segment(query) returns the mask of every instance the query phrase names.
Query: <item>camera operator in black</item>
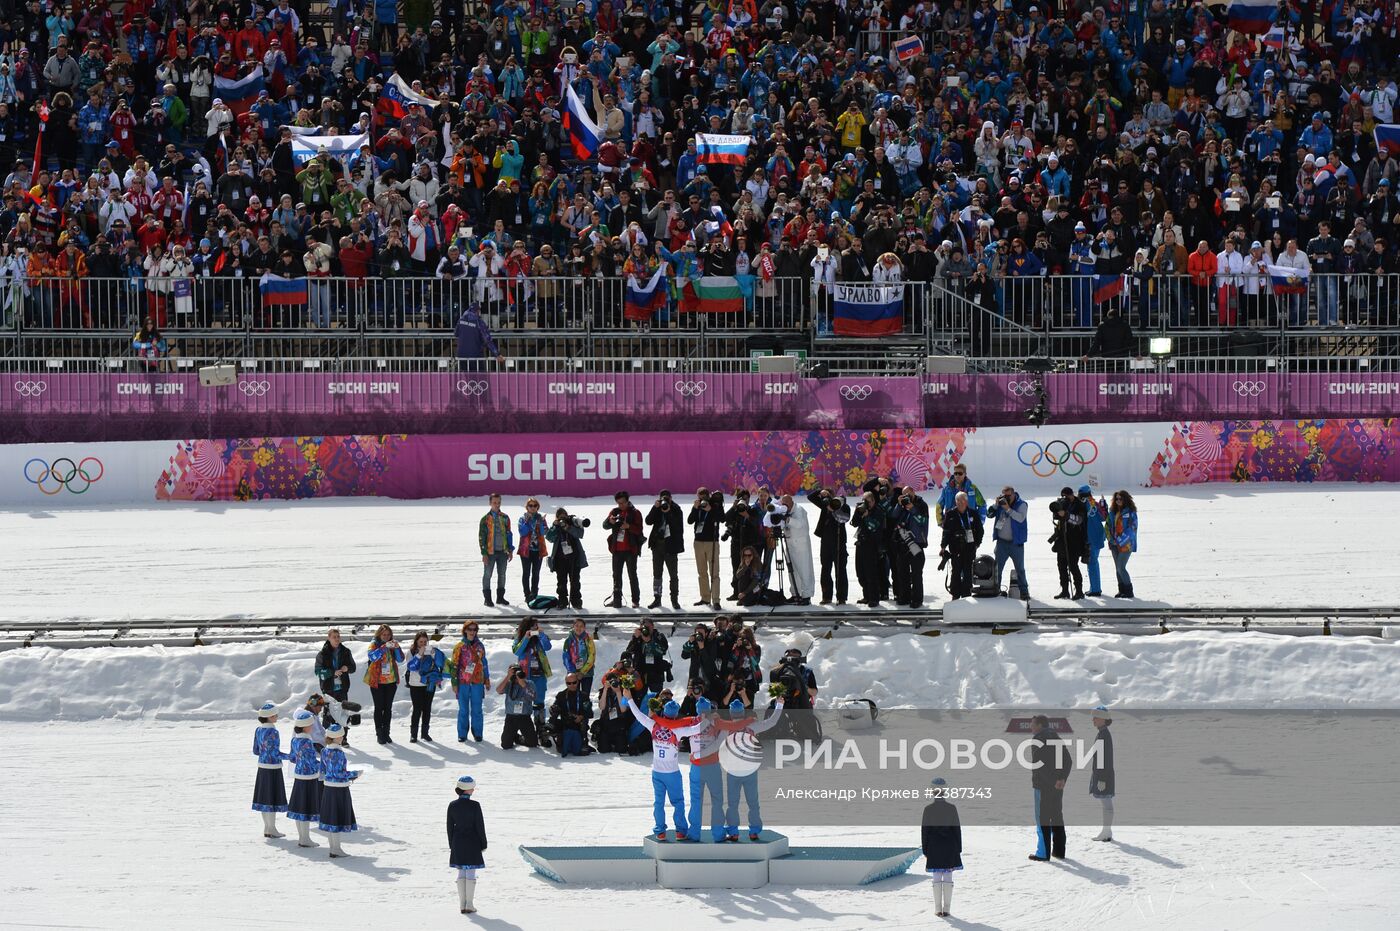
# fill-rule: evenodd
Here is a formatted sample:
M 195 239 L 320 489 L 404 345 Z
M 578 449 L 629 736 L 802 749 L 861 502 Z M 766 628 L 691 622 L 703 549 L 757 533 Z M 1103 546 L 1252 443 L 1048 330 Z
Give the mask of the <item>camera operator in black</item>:
M 783 695 L 783 707 L 785 711 L 810 711 L 817 698 L 817 678 L 807 666 L 807 658 L 802 655 L 802 651 L 794 648 L 783 652 L 783 657 L 778 664 L 768 671 L 768 681 L 779 683 L 788 689 Z
M 1063 487 L 1059 498 L 1049 504 L 1055 525 L 1050 541 L 1057 556 L 1057 563 L 1061 588 L 1055 598 L 1080 600 L 1084 599 L 1080 561 L 1087 553 L 1087 511 L 1085 503 L 1076 496 L 1072 488 Z M 1071 576 L 1075 585 L 1072 597 L 1068 585 Z
M 630 497 L 626 491 L 615 494 L 616 506 L 609 513 L 603 524 L 608 534 L 608 546 L 612 559 L 613 592 L 605 607 L 622 608 L 622 577 L 625 568 L 630 584 L 631 601 L 634 608 L 640 607 L 639 584 L 637 574 L 637 561 L 644 538 L 642 519 L 637 509 L 631 506 Z
M 835 576 L 834 594 L 837 604 L 843 605 L 847 602 L 849 586 L 847 570 L 847 544 L 845 527 L 852 514 L 843 497 L 838 496 L 828 487 L 807 495 L 808 501 L 818 509 L 819 517 L 814 533 L 820 539 L 821 583 L 821 605 L 831 604 L 833 599 L 833 569 Z
M 916 609 L 923 607 L 923 572 L 925 564 L 925 550 L 928 544 L 929 511 L 927 503 L 908 485 L 900 489 L 891 511 L 891 519 L 896 529 L 891 547 L 892 560 L 894 567 L 895 585 L 894 594 L 899 604 Z
M 596 704 L 598 716 L 591 727 L 595 747 L 599 753 L 614 752 L 625 753 L 627 749 L 627 735 L 632 718 L 621 706 L 620 699 L 625 696 L 632 700 L 632 693 L 622 687 L 619 680 L 622 675 L 631 674 L 629 665 L 625 659 L 616 664 L 603 675 L 603 684 L 598 692 Z
M 745 547 L 752 547 L 757 554 L 762 545 L 763 532 L 761 524 L 762 512 L 755 510 L 749 503 L 749 491 L 739 488 L 735 493 L 734 503 L 724 515 L 725 530 L 721 537 L 721 541 L 728 540 L 730 544 L 731 568 L 731 578 L 738 573 L 742 560 L 742 554 Z M 726 600 L 737 601 L 740 593 L 736 590 Z
M 565 689 L 556 694 L 550 712 L 550 727 L 554 733 L 556 746 L 560 749 L 561 757 L 586 755 L 590 751 L 587 745 L 588 723 L 593 714 L 590 696 L 582 690 L 581 677 L 576 673 L 568 673 L 565 678 Z
M 663 687 L 663 680 L 668 681 L 672 680 L 671 665 L 667 659 L 668 645 L 667 638 L 655 629 L 654 621 L 646 617 L 634 633 L 624 652 L 649 692 L 659 692 Z
M 878 594 L 879 601 L 888 599 L 894 583 L 894 562 L 891 557 L 895 543 L 895 535 L 896 525 L 892 519 L 892 513 L 896 497 L 896 492 L 889 478 L 877 476 L 868 480 L 862 487 L 863 492 L 875 493 L 877 503 L 885 515 L 884 539 L 881 554 L 881 565 L 878 572 L 879 589 Z
M 861 502 L 856 508 L 849 523 L 856 528 L 855 550 L 857 579 L 862 591 L 860 603 L 873 607 L 878 607 L 884 580 L 884 548 L 886 543 L 888 523 L 885 510 L 879 504 L 875 491 L 866 491 Z
M 564 508 L 556 510 L 556 518 L 546 533 L 546 538 L 552 546 L 549 558 L 549 567 L 556 574 L 557 582 L 556 594 L 561 604 L 571 605 L 575 609 L 582 609 L 580 586 L 580 571 L 588 565 L 586 554 L 581 542 L 585 530 L 591 523 L 588 518 L 577 519 L 568 514 Z
M 518 743 L 531 748 L 538 746 L 538 736 L 532 716 L 536 698 L 533 687 L 522 668 L 517 664 L 512 664 L 496 688 L 497 693 L 504 695 L 506 715 L 501 738 L 502 749 L 511 749 Z
M 705 624 L 698 624 L 691 635 L 682 646 L 682 658 L 689 660 L 688 681 L 692 683 L 700 683 L 702 687 L 701 694 L 715 702 L 719 697 L 718 692 L 727 665 L 726 658 L 719 651 L 719 640 Z
M 678 582 L 678 557 L 684 550 L 684 524 L 680 509 L 673 501 L 669 490 L 662 490 L 644 522 L 651 528 L 648 539 L 653 561 L 653 582 L 654 598 L 647 608 L 653 610 L 661 607 L 664 570 L 670 570 L 670 598 L 673 609 L 680 610 Z
M 720 492 L 711 492 L 703 487 L 698 490 L 686 521 L 694 527 L 693 544 L 700 591 L 700 598 L 694 606 L 708 606 L 716 610 L 720 608 L 719 534 L 724 512 L 724 495 Z
M 954 507 L 944 511 L 940 554 L 943 558 L 952 562 L 952 582 L 950 592 L 954 600 L 972 595 L 972 567 L 984 535 L 983 519 L 976 508 L 972 507 L 966 492 L 957 492 Z

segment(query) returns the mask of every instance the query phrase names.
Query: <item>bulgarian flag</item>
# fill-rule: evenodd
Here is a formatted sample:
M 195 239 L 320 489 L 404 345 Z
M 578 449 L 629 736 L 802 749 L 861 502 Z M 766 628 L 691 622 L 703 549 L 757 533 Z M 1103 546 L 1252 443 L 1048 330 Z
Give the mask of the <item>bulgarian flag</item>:
M 698 279 L 689 279 L 681 292 L 680 312 L 721 313 L 733 313 L 743 311 L 744 299 L 740 284 L 734 276 L 709 276 Z

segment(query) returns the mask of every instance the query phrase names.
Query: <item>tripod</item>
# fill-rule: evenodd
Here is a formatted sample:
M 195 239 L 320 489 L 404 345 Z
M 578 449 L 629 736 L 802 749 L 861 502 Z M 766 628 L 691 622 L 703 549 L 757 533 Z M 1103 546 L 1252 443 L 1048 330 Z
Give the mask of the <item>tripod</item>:
M 788 552 L 787 534 L 782 526 L 775 524 L 771 528 L 776 544 L 773 561 L 776 578 L 774 589 L 783 597 L 785 602 L 795 601 L 798 597 L 796 582 L 791 570 L 787 568 L 790 563 L 790 556 Z M 792 589 L 791 596 L 784 589 L 784 578 L 785 570 Z

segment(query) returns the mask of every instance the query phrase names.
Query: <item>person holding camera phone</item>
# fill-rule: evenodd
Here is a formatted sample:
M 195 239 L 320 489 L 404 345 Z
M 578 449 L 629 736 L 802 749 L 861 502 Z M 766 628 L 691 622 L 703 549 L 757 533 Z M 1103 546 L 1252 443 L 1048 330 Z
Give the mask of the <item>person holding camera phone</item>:
M 849 586 L 847 570 L 847 544 L 845 527 L 851 517 L 851 511 L 844 498 L 836 495 L 829 486 L 808 494 L 808 501 L 818 509 L 819 516 L 815 532 L 820 541 L 821 581 L 821 605 L 832 604 L 834 594 L 837 605 L 846 605 Z
M 996 572 L 997 585 L 1000 590 L 1005 563 L 1010 559 L 1015 567 L 1021 600 L 1028 601 L 1030 597 L 1024 566 L 1024 548 L 1028 535 L 1027 516 L 1029 503 L 1020 498 L 1012 486 L 1005 486 L 986 516 L 994 521 Z
M 943 512 L 940 556 L 945 561 L 952 560 L 952 581 L 949 588 L 953 600 L 970 596 L 972 591 L 972 567 L 984 535 L 983 519 L 979 509 L 973 507 L 968 492 L 958 491 L 954 497 L 953 506 Z
M 525 618 L 518 627 L 511 648 L 518 661 L 517 667 L 530 679 L 534 701 L 535 728 L 541 744 L 547 747 L 551 743 L 544 728 L 544 700 L 547 694 L 548 680 L 552 670 L 546 654 L 553 648 L 550 639 L 541 629 L 539 621 L 535 618 Z
M 699 488 L 686 521 L 694 527 L 693 544 L 700 591 L 700 598 L 694 606 L 708 606 L 715 610 L 720 610 L 720 585 L 719 540 L 720 526 L 723 520 L 724 494 L 718 491 L 711 493 L 707 487 Z
M 548 566 L 557 575 L 556 595 L 561 605 L 569 605 L 576 610 L 582 610 L 580 579 L 581 570 L 589 564 L 581 541 L 585 531 L 592 524 L 588 518 L 579 519 L 569 515 L 563 507 L 556 511 L 555 519 L 545 534 L 545 539 L 554 546 L 548 557 Z
M 670 576 L 670 599 L 673 609 L 680 611 L 678 573 L 678 557 L 684 550 L 684 522 L 679 507 L 673 503 L 671 492 L 663 489 L 647 515 L 645 523 L 652 527 L 648 539 L 648 545 L 651 550 L 653 563 L 653 599 L 647 609 L 654 610 L 662 606 L 663 574 L 668 571 Z
M 420 735 L 423 742 L 431 742 L 429 731 L 433 696 L 444 677 L 445 655 L 432 644 L 427 631 L 418 631 L 408 654 L 407 681 L 412 703 L 410 726 L 410 742 L 418 742 Z
M 527 498 L 525 513 L 519 517 L 517 527 L 519 535 L 518 553 L 521 557 L 523 598 L 526 605 L 538 596 L 540 569 L 548 553 L 546 521 L 540 510 L 540 502 L 536 497 Z
M 505 599 L 506 571 L 508 563 L 513 557 L 513 542 L 509 518 L 501 511 L 502 496 L 496 492 L 489 496 L 489 512 L 481 518 L 479 526 L 479 543 L 483 566 L 482 586 L 484 603 L 488 608 L 496 605 L 509 606 L 509 602 Z M 493 571 L 496 577 L 496 598 L 494 604 L 491 595 L 491 583 Z
M 391 744 L 390 729 L 393 702 L 400 678 L 399 666 L 404 660 L 404 654 L 388 625 L 381 625 L 377 630 L 368 653 L 368 666 L 362 681 L 370 688 L 374 706 L 374 719 L 377 741 L 380 745 Z
M 620 490 L 615 496 L 616 505 L 609 513 L 603 525 L 608 534 L 608 547 L 612 557 L 613 592 L 605 607 L 622 608 L 622 577 L 624 568 L 629 578 L 632 608 L 640 608 L 640 590 L 637 572 L 637 562 L 644 536 L 642 518 L 639 512 L 631 506 L 629 493 Z
M 505 718 L 501 738 L 501 747 L 507 750 L 512 749 L 518 743 L 530 748 L 539 747 L 539 736 L 532 713 L 537 701 L 537 694 L 525 670 L 518 664 L 511 664 L 506 675 L 498 684 L 495 691 L 504 697 Z

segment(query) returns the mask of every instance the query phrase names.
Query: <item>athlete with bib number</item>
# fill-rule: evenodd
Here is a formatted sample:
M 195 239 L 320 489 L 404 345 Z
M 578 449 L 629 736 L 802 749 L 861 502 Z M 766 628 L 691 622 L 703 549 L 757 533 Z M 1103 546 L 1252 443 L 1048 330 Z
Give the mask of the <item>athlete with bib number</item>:
M 668 701 L 663 708 L 661 717 L 653 720 L 624 694 L 620 701 L 623 707 L 629 709 L 638 722 L 651 733 L 653 748 L 652 781 L 654 792 L 654 835 L 659 840 L 666 840 L 665 806 L 668 796 L 673 809 L 673 817 L 677 841 L 686 840 L 688 832 L 683 787 L 679 767 L 679 739 L 700 734 L 708 726 L 702 721 L 680 717 L 680 706 L 674 701 Z M 682 725 L 683 720 L 694 722 Z

